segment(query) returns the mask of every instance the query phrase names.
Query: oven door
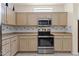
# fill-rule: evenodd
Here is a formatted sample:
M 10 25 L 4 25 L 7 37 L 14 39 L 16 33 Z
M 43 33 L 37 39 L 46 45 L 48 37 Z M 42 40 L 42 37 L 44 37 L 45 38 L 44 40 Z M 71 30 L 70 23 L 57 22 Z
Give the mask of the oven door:
M 38 38 L 38 47 L 53 47 L 54 45 L 54 39 L 49 37 L 47 38 L 45 38 L 41 37 L 43 38 Z

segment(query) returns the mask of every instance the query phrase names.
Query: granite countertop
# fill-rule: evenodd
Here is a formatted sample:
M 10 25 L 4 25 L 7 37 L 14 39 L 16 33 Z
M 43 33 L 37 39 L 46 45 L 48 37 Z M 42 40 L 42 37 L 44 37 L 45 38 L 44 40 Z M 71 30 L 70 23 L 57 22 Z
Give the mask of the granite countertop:
M 16 36 L 15 34 L 11 34 L 7 35 L 2 35 L 2 40 L 10 38 Z
M 72 33 L 66 32 L 53 32 L 50 34 L 57 35 L 72 35 Z
M 19 35 L 27 35 L 27 36 L 31 35 L 35 36 L 38 35 L 37 32 L 17 32 L 15 33 L 8 33 L 2 34 L 2 39 L 4 39 L 12 37 Z M 50 34 L 57 35 L 72 35 L 72 33 L 64 32 L 53 32 Z
M 2 40 L 5 39 L 13 37 L 19 35 L 25 35 L 30 36 L 28 35 L 36 36 L 38 34 L 35 32 L 17 32 L 15 33 L 8 33 L 2 34 Z

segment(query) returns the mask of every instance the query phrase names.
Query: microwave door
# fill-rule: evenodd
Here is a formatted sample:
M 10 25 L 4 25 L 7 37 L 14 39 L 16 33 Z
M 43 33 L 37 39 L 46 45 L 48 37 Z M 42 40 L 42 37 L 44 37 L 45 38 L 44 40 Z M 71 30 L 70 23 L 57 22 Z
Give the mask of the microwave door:
M 39 23 L 39 25 L 48 25 L 48 21 L 46 20 L 40 20 Z

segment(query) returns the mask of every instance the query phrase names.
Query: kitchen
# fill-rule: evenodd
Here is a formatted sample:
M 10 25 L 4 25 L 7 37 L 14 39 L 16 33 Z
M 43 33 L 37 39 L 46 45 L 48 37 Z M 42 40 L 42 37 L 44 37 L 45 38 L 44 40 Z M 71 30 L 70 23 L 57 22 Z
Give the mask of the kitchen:
M 2 3 L 1 6 L 2 12 L 1 10 L 2 24 L 2 53 L 1 51 L 2 56 L 18 56 L 18 55 L 22 56 L 22 53 L 26 53 L 27 56 L 30 52 L 32 55 L 32 53 L 36 55 L 37 53 L 37 55 L 42 54 L 46 55 L 47 54 L 53 55 L 57 53 L 59 53 L 60 56 L 62 52 L 62 56 L 65 53 L 69 55 L 77 55 L 78 53 L 78 48 L 77 41 L 78 43 L 77 34 L 77 24 L 76 20 L 73 19 L 78 19 L 77 16 L 78 18 L 77 14 L 78 16 L 78 11 L 77 7 L 79 7 L 79 4 L 74 4 L 70 3 L 72 4 L 62 3 L 53 3 L 47 4 L 49 3 L 41 4 L 43 3 L 39 4 L 41 3 L 36 4 L 32 3 Z

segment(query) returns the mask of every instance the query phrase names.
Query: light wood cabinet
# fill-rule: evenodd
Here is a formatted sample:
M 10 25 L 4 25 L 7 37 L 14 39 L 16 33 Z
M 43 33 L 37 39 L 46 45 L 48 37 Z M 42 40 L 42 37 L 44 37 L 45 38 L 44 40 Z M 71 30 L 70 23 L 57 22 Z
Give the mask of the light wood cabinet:
M 48 12 L 38 12 L 36 13 L 38 18 L 38 19 L 43 18 L 47 19 L 45 18 L 51 18 L 52 17 L 52 13 Z
M 2 55 L 5 56 L 7 55 L 5 54 L 10 55 L 10 40 L 8 39 L 4 39 L 6 40 L 2 40 Z
M 12 12 L 11 15 L 12 13 L 11 18 L 11 23 L 12 25 L 16 25 L 15 13 L 14 11 L 10 11 Z
M 7 24 L 11 24 L 11 11 L 7 6 L 7 12 L 6 10 L 7 14 L 6 17 L 7 21 L 6 19 Z
M 72 47 L 71 42 L 72 42 L 71 39 L 64 39 L 62 43 L 63 45 L 63 51 L 71 51 L 72 48 L 71 45 Z
M 38 20 L 44 18 L 42 19 L 46 18 L 44 19 L 48 18 L 52 19 L 52 25 L 62 26 L 66 26 L 67 24 L 67 13 L 65 12 L 51 12 L 53 13 L 47 12 L 18 12 L 17 11 L 16 16 L 17 25 L 31 25 L 29 26 L 34 25 L 38 25 Z
M 36 13 L 28 13 L 28 25 L 37 25 L 38 23 L 38 18 Z
M 55 39 L 54 42 L 54 46 L 55 48 L 54 47 L 55 51 L 62 51 L 62 39 Z
M 52 25 L 62 26 L 66 26 L 67 24 L 67 13 L 65 12 L 56 12 L 52 13 Z
M 69 36 L 65 36 L 65 38 L 62 34 L 60 37 L 58 36 L 55 37 L 54 42 L 55 51 L 71 51 L 72 47 L 71 45 L 73 44 L 71 43 L 72 41 L 71 35 L 69 38 Z
M 6 23 L 10 25 L 15 25 L 16 24 L 15 17 L 15 13 L 16 12 L 12 11 L 13 10 L 7 7 L 6 14 L 7 14 L 6 17 Z
M 2 40 L 2 55 L 5 56 L 10 56 L 11 54 L 11 56 L 15 55 L 18 50 L 17 49 L 17 37 L 15 36 L 11 37 L 10 37 L 6 39 Z
M 11 54 L 12 56 L 16 54 L 17 50 L 17 37 L 15 36 L 16 37 L 12 37 L 11 40 Z
M 23 12 L 20 12 L 16 13 L 16 21 L 17 25 L 27 25 L 28 15 L 27 13 Z
M 1 6 L 1 12 L 2 10 L 1 14 L 2 24 L 7 24 L 12 25 L 16 25 L 16 22 L 15 19 L 16 21 L 15 17 L 15 13 L 12 9 L 13 7 L 12 5 L 10 9 L 9 5 L 7 6 L 6 7 L 6 3 L 2 3 Z
M 60 13 L 59 14 L 59 25 L 66 26 L 67 24 L 67 13 L 66 12 L 62 12 Z
M 59 13 L 52 13 L 52 25 L 59 25 Z
M 37 37 L 35 36 L 20 36 L 19 39 L 19 51 L 37 51 Z
M 6 24 L 6 8 L 5 3 L 2 3 L 1 6 L 1 18 L 2 24 Z
M 28 42 L 26 39 L 22 38 L 22 40 L 21 38 L 19 42 L 20 46 L 19 44 L 19 50 L 22 51 L 28 51 L 28 44 L 27 46 Z

